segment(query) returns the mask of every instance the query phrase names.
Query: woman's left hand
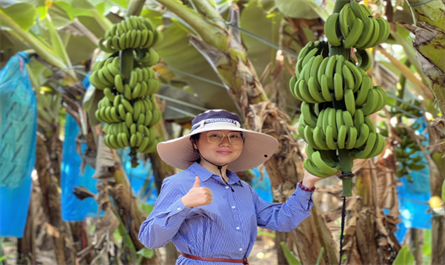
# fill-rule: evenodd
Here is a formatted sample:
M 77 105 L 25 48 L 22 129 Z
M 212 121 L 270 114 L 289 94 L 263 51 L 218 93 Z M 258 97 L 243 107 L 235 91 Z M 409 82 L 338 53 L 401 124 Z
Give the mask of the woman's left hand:
M 324 179 L 311 174 L 305 170 L 305 173 L 302 184 L 307 187 L 310 188 L 312 188 L 315 184 L 318 181 Z

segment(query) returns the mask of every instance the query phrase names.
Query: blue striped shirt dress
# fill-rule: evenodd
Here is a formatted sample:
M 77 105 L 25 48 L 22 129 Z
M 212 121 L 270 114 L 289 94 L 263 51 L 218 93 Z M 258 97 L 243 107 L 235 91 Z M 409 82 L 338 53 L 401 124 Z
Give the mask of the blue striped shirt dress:
M 141 226 L 138 239 L 149 249 L 159 248 L 172 241 L 180 252 L 199 257 L 231 259 L 242 259 L 250 254 L 256 239 L 258 226 L 264 228 L 279 231 L 291 231 L 309 215 L 313 203 L 311 197 L 313 192 L 303 191 L 298 187 L 285 203 L 271 203 L 263 201 L 254 190 L 234 173 L 227 170 L 227 175 L 230 179 L 228 183 L 233 189 L 223 183 L 219 176 L 210 172 L 196 162 L 187 169 L 163 180 L 161 192 L 150 215 Z M 213 200 L 211 204 L 199 207 L 190 208 L 183 205 L 181 199 L 192 187 L 197 175 L 201 181 L 200 186 L 208 188 L 213 192 Z M 203 265 L 235 265 L 240 263 L 204 261 L 186 258 L 181 255 L 175 264 L 179 265 L 194 264 Z

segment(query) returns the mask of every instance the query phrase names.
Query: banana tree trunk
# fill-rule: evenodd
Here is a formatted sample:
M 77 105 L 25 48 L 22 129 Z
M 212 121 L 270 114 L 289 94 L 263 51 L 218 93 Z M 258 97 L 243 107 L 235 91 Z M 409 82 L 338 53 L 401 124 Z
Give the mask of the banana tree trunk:
M 73 241 L 68 229 L 67 224 L 61 218 L 61 214 L 60 195 L 58 191 L 58 185 L 56 182 L 56 177 L 53 173 L 51 163 L 45 143 L 41 136 L 37 136 L 37 158 L 35 166 L 39 181 L 43 199 L 42 206 L 47 217 L 49 225 L 53 228 L 51 235 L 53 239 L 53 242 L 57 264 L 75 264 L 75 252 L 69 244 Z
M 400 247 L 393 233 L 396 229 L 396 225 L 399 221 L 399 217 L 395 173 L 395 159 L 392 155 L 391 157 L 378 161 L 376 165 L 372 160 L 361 160 L 356 163 L 354 167 L 358 169 L 355 173 L 357 177 L 356 184 L 356 194 L 349 198 L 350 202 L 347 202 L 348 218 L 348 223 L 345 229 L 346 232 L 344 244 L 344 249 L 346 253 L 346 258 L 343 264 L 391 264 L 399 251 Z M 383 208 L 391 208 L 389 215 L 384 215 Z
M 418 60 L 427 79 L 428 83 L 435 95 L 439 107 L 442 113 L 445 113 L 445 15 L 445 1 L 440 1 L 407 0 L 410 6 L 416 20 L 416 25 L 402 25 L 416 35 L 412 43 L 417 52 Z M 432 222 L 432 264 L 445 264 L 445 243 L 443 239 L 445 235 L 445 217 L 441 216 L 435 216 Z M 445 178 L 445 171 L 443 155 L 445 150 L 430 150 L 435 164 L 433 170 L 430 162 L 430 174 L 431 196 L 442 196 L 442 184 Z M 443 126 L 443 120 L 433 122 L 435 126 L 429 127 L 431 136 L 431 130 L 437 131 L 436 126 Z M 430 141 L 437 141 L 437 139 L 430 139 Z
M 129 181 L 116 150 L 111 149 L 104 144 L 102 133 L 102 125 L 98 125 L 93 128 L 96 135 L 98 135 L 98 150 L 96 164 L 96 172 L 93 177 L 113 187 L 113 191 L 110 195 L 114 200 L 117 213 L 122 221 L 124 226 L 129 228 L 128 233 L 136 251 L 143 249 L 144 247 L 138 239 L 138 235 L 139 229 L 143 221 L 142 215 L 138 206 L 138 202 L 132 192 Z M 139 264 L 160 264 L 159 251 L 155 250 L 151 259 L 143 258 Z
M 26 264 L 28 260 L 29 264 L 36 264 L 36 253 L 35 234 L 36 236 L 35 229 L 33 211 L 33 202 L 32 197 L 29 204 L 28 214 L 24 234 L 22 238 L 18 238 L 17 247 L 17 264 Z
M 221 18 L 217 12 L 209 12 L 215 8 L 207 1 L 200 0 L 192 2 L 201 12 L 207 10 L 203 15 L 198 14 L 177 2 L 168 0 L 158 0 L 158 2 L 183 19 L 198 32 L 201 38 L 191 35 L 190 42 L 207 60 L 225 85 L 249 129 L 266 133 L 276 138 L 279 142 L 279 149 L 265 164 L 270 177 L 275 199 L 280 202 L 284 202 L 294 191 L 298 181 L 302 179 L 304 171 L 297 144 L 290 131 L 288 125 L 289 117 L 270 102 L 264 91 L 252 64 L 247 58 L 246 51 L 242 45 L 239 31 L 232 27 L 228 28 L 222 27 L 215 22 L 221 22 Z M 323 255 L 320 264 L 334 264 L 338 262 L 338 257 L 331 236 L 326 236 L 320 231 L 328 231 L 325 222 L 321 221 L 316 224 L 314 219 L 317 209 L 316 205 L 312 210 L 312 215 L 302 222 L 294 231 L 296 235 L 296 244 L 302 264 L 315 264 L 321 247 L 326 250 Z M 237 25 L 239 21 L 239 9 L 234 3 L 228 20 Z

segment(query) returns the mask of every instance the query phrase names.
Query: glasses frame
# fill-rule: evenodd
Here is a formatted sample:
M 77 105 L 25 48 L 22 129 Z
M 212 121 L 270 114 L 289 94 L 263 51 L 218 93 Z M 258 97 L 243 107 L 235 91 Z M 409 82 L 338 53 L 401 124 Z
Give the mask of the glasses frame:
M 223 136 L 221 140 L 218 144 L 222 143 L 223 142 L 226 135 L 225 133 L 221 131 L 216 130 L 214 131 L 208 131 L 207 134 L 207 139 L 209 143 L 217 143 L 215 142 L 211 142 L 209 138 L 210 133 L 219 132 L 223 134 Z M 227 135 L 229 142 L 233 145 L 240 145 L 236 143 L 232 143 L 232 142 L 229 136 L 233 133 L 240 133 L 243 143 L 244 145 L 245 138 L 242 132 L 238 131 L 234 131 L 227 134 Z

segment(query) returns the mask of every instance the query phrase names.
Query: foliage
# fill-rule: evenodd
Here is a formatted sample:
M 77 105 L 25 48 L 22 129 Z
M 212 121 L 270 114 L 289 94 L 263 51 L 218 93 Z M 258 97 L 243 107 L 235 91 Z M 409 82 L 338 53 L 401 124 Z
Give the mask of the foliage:
M 280 242 L 280 244 L 281 246 L 287 261 L 288 261 L 289 265 L 301 265 L 301 263 L 295 256 L 288 248 L 285 242 Z
M 84 61 L 89 61 L 97 43 L 84 34 L 90 32 L 92 37 L 103 36 L 105 30 L 118 21 L 126 10 L 129 1 L 123 0 L 42 1 L 26 0 L 19 2 L 8 0 L 0 0 L 0 16 L 7 15 L 16 25 L 0 20 L 2 53 L 5 49 L 3 58 L 7 59 L 17 51 L 32 48 L 51 65 L 63 70 L 75 69 L 71 74 L 71 78 L 78 79 L 80 72 L 75 67 L 88 70 Z M 148 1 L 141 14 L 150 18 L 164 33 L 164 41 L 155 47 L 163 61 L 154 67 L 164 83 L 181 92 L 177 99 L 181 100 L 184 93 L 200 99 L 205 108 L 222 108 L 234 111 L 238 111 L 226 89 L 205 58 L 189 43 L 190 35 L 195 33 L 191 26 L 171 12 L 161 8 L 153 1 Z M 309 21 L 297 19 L 317 17 L 331 13 L 332 1 L 302 1 L 305 8 L 292 8 L 296 4 L 287 0 L 245 1 L 240 17 L 240 26 L 243 45 L 247 48 L 247 55 L 258 75 L 265 73 L 264 84 L 276 78 L 264 70 L 270 65 L 274 65 L 278 48 L 283 48 L 282 39 L 288 40 L 294 37 L 295 43 L 290 47 L 296 55 L 301 48 L 296 41 L 307 40 L 321 36 L 321 33 L 305 24 L 302 32 L 294 32 L 289 26 L 282 32 L 281 24 L 290 17 L 298 17 L 295 21 Z M 407 76 L 405 91 L 400 99 L 402 103 L 407 102 L 414 98 L 425 97 L 425 85 L 423 72 L 412 43 L 412 35 L 409 30 L 394 22 L 391 38 L 381 48 L 372 51 L 374 66 L 368 73 L 377 84 L 386 83 L 385 90 L 395 96 L 395 92 L 400 84 L 387 82 L 387 76 Z M 54 121 L 62 125 L 66 113 L 63 98 L 68 93 L 50 83 L 54 73 L 52 69 L 33 58 L 31 62 L 31 69 L 42 92 L 37 91 L 39 104 L 40 124 L 49 124 Z M 432 256 L 431 231 L 426 230 L 423 248 L 424 264 L 428 263 Z M 394 264 L 412 264 L 414 259 L 406 246 L 400 251 Z M 287 113 L 292 119 L 299 115 L 298 106 L 299 102 L 292 97 L 287 97 L 287 104 L 295 108 Z M 290 264 L 301 264 L 282 241 L 281 246 Z M 227 8 L 232 1 L 216 1 L 223 18 L 227 17 Z M 377 13 L 384 14 L 382 1 L 364 1 L 369 3 Z M 138 259 L 153 256 L 153 250 L 143 249 L 137 252 Z M 141 204 L 141 210 L 148 216 L 154 207 L 147 204 Z M 421 108 L 435 114 L 434 104 L 427 105 L 428 99 Z M 292 56 L 284 55 L 285 64 L 291 67 L 294 62 Z M 80 32 L 72 29 L 78 23 L 88 30 Z M 286 85 L 289 81 L 290 73 L 286 72 L 282 80 Z M 118 230 L 123 236 L 127 233 L 122 222 Z M 322 9 L 312 4 L 320 2 L 327 3 Z M 410 68 L 402 66 L 408 60 L 413 64 Z M 182 1 L 192 10 L 191 1 Z M 184 122 L 191 118 L 183 111 Z M 396 100 L 390 98 L 389 103 L 396 106 Z M 117 12 L 109 12 L 115 6 L 119 7 Z M 58 84 L 65 85 L 72 82 L 65 80 Z M 399 7 L 393 6 L 395 10 L 400 11 Z M 131 240 L 127 239 L 126 243 L 131 244 Z M 272 91 L 281 89 L 273 87 Z M 407 118 L 400 119 L 406 123 Z M 6 258 L 1 256 L 0 261 Z
M 393 263 L 393 265 L 410 265 L 414 264 L 414 257 L 409 250 L 409 247 L 407 246 L 403 246 L 401 250 L 399 252 L 396 258 Z

